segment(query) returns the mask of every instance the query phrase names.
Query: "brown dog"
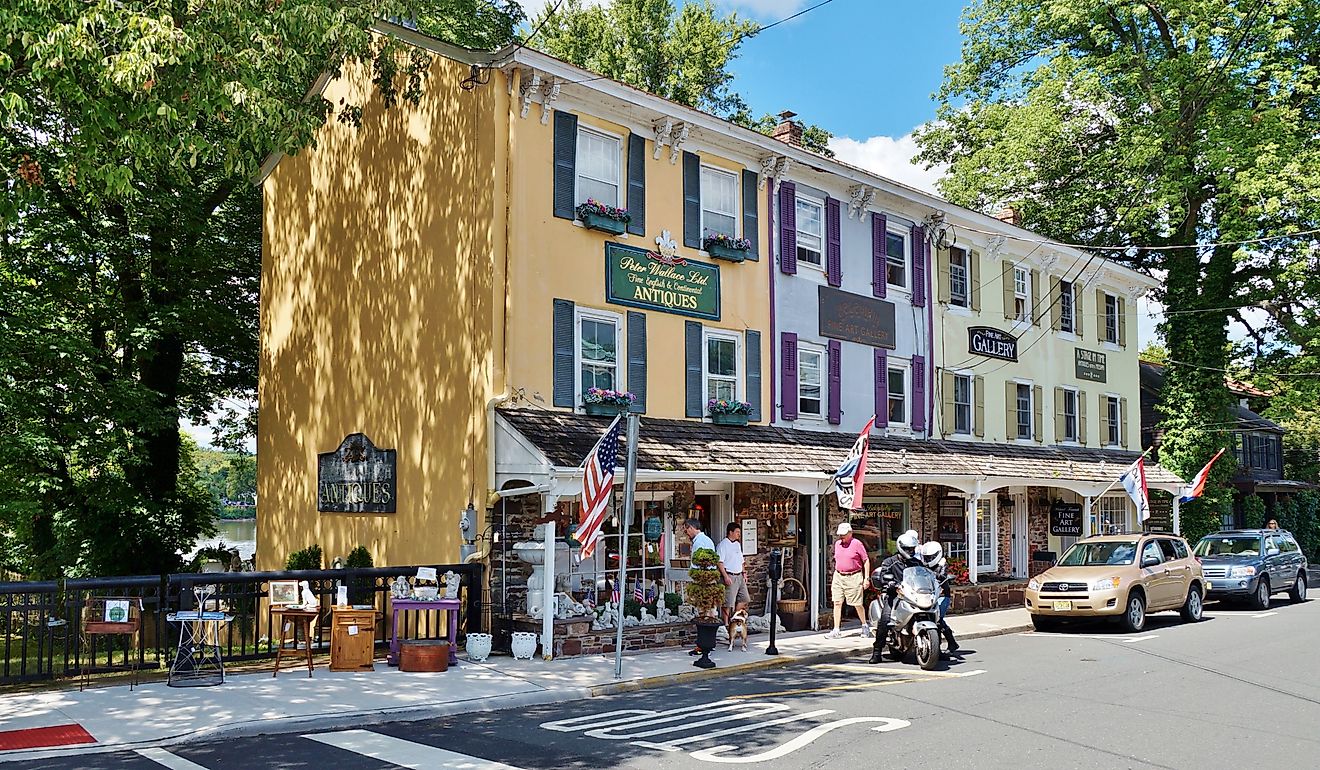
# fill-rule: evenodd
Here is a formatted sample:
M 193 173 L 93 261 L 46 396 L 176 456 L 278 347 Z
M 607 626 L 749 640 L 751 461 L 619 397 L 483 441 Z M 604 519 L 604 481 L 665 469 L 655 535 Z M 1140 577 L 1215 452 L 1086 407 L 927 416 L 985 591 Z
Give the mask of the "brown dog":
M 741 639 L 742 650 L 747 651 L 747 640 L 748 636 L 747 623 L 747 610 L 740 609 L 733 613 L 730 618 L 727 628 L 729 641 L 729 650 L 732 651 L 734 647 L 735 641 Z

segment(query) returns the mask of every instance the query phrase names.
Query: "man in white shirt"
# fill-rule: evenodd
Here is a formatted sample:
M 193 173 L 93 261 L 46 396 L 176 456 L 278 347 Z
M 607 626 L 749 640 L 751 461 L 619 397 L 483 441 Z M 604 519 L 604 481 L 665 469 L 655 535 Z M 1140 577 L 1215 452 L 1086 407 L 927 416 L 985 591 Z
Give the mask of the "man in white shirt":
M 741 528 L 737 522 L 730 522 L 726 528 L 726 538 L 721 541 L 716 550 L 719 557 L 719 568 L 726 587 L 726 595 L 722 610 L 726 627 L 732 613 L 740 609 L 746 609 L 750 602 L 744 574 L 744 558 L 740 542 Z
M 684 527 L 691 544 L 691 553 L 694 554 L 701 549 L 707 549 L 713 551 L 717 551 L 713 541 L 703 530 L 703 526 L 699 519 L 691 518 L 686 520 Z

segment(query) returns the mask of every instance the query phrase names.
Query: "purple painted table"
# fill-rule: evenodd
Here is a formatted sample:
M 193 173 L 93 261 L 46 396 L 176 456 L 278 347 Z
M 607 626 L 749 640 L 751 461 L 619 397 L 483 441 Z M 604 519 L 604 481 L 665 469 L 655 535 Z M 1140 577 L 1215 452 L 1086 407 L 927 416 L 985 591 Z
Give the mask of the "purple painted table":
M 397 666 L 400 658 L 399 619 L 401 611 L 443 611 L 447 612 L 446 623 L 449 646 L 449 660 L 451 664 L 457 662 L 456 649 L 457 633 L 461 603 L 459 599 L 416 600 L 410 599 L 393 599 L 391 603 L 392 607 L 392 627 L 390 643 L 390 651 L 386 661 L 392 666 Z

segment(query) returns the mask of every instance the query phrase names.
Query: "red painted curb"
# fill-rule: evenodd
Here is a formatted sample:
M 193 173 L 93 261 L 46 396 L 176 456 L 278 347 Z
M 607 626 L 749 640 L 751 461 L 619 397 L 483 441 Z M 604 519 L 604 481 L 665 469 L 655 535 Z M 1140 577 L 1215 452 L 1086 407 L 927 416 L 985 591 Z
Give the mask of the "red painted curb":
M 7 731 L 0 731 L 0 751 L 7 751 L 95 743 L 96 739 L 79 724 L 60 725 Z

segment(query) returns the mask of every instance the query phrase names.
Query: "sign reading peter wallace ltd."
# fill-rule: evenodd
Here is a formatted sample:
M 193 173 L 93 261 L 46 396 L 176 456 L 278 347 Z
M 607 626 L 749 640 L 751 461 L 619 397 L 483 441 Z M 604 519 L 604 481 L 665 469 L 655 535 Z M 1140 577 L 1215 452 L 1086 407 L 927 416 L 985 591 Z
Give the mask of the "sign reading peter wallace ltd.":
M 347 436 L 335 451 L 318 454 L 318 491 L 317 510 L 325 512 L 392 513 L 396 512 L 396 449 L 379 450 L 365 434 L 356 433 Z
M 606 300 L 611 303 L 649 309 L 714 320 L 720 320 L 720 272 L 718 266 L 677 258 L 667 258 L 660 254 L 607 241 L 605 248 L 606 278 Z
M 970 327 L 969 332 L 969 352 L 988 357 L 1014 362 L 1018 361 L 1018 339 L 1009 333 L 991 327 Z
M 1106 355 L 1101 352 L 1087 350 L 1080 348 L 1075 348 L 1075 375 L 1077 379 L 1103 383 L 1107 381 Z
M 818 286 L 819 333 L 825 337 L 890 349 L 896 349 L 895 305 L 887 301 L 850 293 L 827 286 Z

